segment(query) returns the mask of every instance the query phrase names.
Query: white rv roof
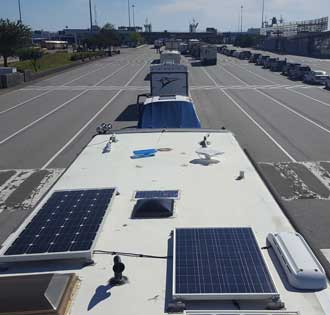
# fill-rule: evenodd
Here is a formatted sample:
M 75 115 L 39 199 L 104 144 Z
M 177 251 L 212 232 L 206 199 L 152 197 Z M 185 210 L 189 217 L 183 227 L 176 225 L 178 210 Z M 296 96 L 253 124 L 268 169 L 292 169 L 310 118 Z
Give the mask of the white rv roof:
M 116 135 L 118 142 L 114 143 L 109 153 L 102 153 L 109 138 L 109 135 L 95 136 L 45 198 L 45 200 L 56 190 L 92 188 L 117 187 L 119 195 L 114 198 L 110 212 L 106 219 L 96 245 L 96 249 L 110 251 L 166 256 L 171 231 L 177 227 L 253 227 L 260 246 L 265 246 L 267 233 L 274 231 L 293 231 L 292 227 L 265 186 L 233 135 L 227 132 L 217 132 L 198 130 L 184 132 L 175 130 L 170 132 L 162 131 L 120 133 Z M 91 314 L 96 315 L 112 314 L 121 315 L 163 315 L 168 292 L 167 259 L 121 257 L 126 266 L 124 273 L 130 281 L 124 285 L 110 288 L 107 281 L 112 277 L 113 257 L 94 254 L 95 264 L 81 269 L 74 269 L 81 281 L 80 285 L 71 303 L 71 315 Z M 176 203 L 174 217 L 168 219 L 138 220 L 130 220 L 134 204 L 133 195 L 136 190 L 179 190 L 180 196 Z M 303 314 L 330 314 L 328 290 L 317 293 L 288 291 L 282 281 L 267 251 L 262 251 L 279 293 L 288 311 L 299 311 Z M 209 133 L 210 147 L 224 153 L 216 158 L 220 163 L 204 166 L 195 151 L 200 148 L 199 142 Z M 238 310 L 234 304 L 214 301 L 209 302 L 186 304 L 189 309 L 217 310 L 221 309 Z M 134 150 L 152 148 L 160 149 L 153 158 L 131 159 Z M 58 265 L 54 263 L 40 267 L 44 273 L 49 265 L 58 272 L 68 272 L 68 266 Z M 240 303 L 241 309 L 253 310 L 261 307 L 253 302 Z M 31 270 L 26 266 L 12 268 L 10 272 L 27 273 Z M 246 176 L 240 181 L 235 180 L 242 170 Z M 33 272 L 38 272 L 38 267 L 34 267 Z
M 169 102 L 175 102 L 179 101 L 184 102 L 192 102 L 192 100 L 191 98 L 187 96 L 177 95 L 170 95 L 168 96 L 156 96 L 145 99 L 147 100 L 144 102 L 144 106 L 145 105 L 152 103 L 160 102 L 164 101 Z
M 169 51 L 171 50 L 165 50 L 161 53 L 163 54 L 167 54 L 172 55 L 170 54 L 177 55 L 181 55 L 179 51 L 173 50 Z

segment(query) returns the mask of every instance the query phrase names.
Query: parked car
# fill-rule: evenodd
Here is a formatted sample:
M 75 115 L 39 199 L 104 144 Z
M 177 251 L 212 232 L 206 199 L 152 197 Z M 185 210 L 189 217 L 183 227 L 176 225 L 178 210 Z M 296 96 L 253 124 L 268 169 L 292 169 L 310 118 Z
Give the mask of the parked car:
M 282 72 L 284 67 L 285 67 L 287 63 L 286 60 L 276 60 L 271 63 L 270 70 L 273 72 Z
M 289 75 L 289 71 L 293 68 L 297 66 L 301 66 L 300 65 L 299 63 L 294 63 L 290 62 L 288 63 L 284 66 L 282 71 L 282 75 L 286 75 L 287 76 Z
M 257 60 L 256 65 L 261 66 L 263 66 L 266 59 L 271 58 L 268 56 L 260 55 L 258 59 Z
M 255 53 L 251 54 L 251 55 L 249 59 L 249 63 L 256 63 L 257 59 L 259 58 L 261 54 L 259 53 Z
M 326 80 L 325 84 L 325 88 L 329 90 L 330 90 L 330 78 L 329 76 Z
M 325 71 L 317 70 L 315 71 L 311 71 L 304 74 L 303 81 L 304 83 L 317 84 L 325 85 L 328 77 L 327 73 Z
M 230 51 L 229 49 L 229 56 L 233 56 L 236 51 L 235 49 L 231 49 Z
M 269 58 L 265 60 L 263 68 L 268 69 L 270 68 L 272 62 L 276 61 L 278 59 L 274 58 Z
M 223 54 L 225 49 L 227 49 L 227 46 L 225 45 L 220 45 L 222 46 L 217 46 L 217 49 L 218 53 L 222 53 Z
M 250 56 L 251 56 L 251 52 L 249 51 L 241 51 L 238 57 L 239 59 L 244 60 L 249 60 Z
M 235 51 L 232 53 L 232 57 L 239 58 L 240 52 L 241 51 Z
M 288 77 L 292 80 L 303 80 L 305 74 L 311 71 L 311 68 L 308 66 L 296 66 L 292 69 L 290 69 Z

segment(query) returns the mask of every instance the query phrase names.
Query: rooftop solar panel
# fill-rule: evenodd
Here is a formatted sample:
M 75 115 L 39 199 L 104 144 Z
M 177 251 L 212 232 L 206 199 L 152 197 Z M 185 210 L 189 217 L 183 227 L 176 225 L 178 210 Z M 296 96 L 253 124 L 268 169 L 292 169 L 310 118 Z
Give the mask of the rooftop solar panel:
M 236 299 L 265 299 L 279 296 L 264 260 L 253 232 L 251 228 L 177 228 L 174 234 L 174 262 L 173 297 L 179 299 L 193 299 L 197 300 L 206 299 L 223 299 L 227 300 Z
M 135 199 L 142 199 L 161 198 L 166 198 L 177 199 L 179 195 L 179 191 L 177 190 L 153 190 L 151 191 L 137 191 L 135 194 Z
M 294 311 L 282 311 L 274 310 L 276 311 L 266 310 L 221 310 L 215 311 L 211 310 L 207 311 L 195 310 L 188 310 L 184 312 L 184 315 L 298 315 L 301 313 Z
M 20 233 L 10 247 L 5 251 L 4 256 L 23 256 L 25 260 L 29 260 L 29 256 L 33 257 L 37 254 L 40 259 L 46 258 L 47 259 L 56 257 L 44 255 L 47 254 L 70 253 L 88 251 L 91 249 L 100 227 L 105 216 L 110 202 L 116 189 L 94 189 L 82 190 L 60 191 L 54 192 L 47 201 Z

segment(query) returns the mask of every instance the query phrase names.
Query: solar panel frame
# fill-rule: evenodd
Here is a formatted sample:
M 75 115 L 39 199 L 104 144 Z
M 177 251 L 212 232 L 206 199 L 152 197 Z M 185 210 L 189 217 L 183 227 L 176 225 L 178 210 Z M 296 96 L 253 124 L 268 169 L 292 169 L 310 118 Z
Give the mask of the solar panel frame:
M 263 310 L 188 310 L 184 311 L 184 315 L 300 315 L 299 311 L 275 310 L 267 310 L 261 309 Z
M 139 190 L 135 191 L 133 195 L 133 199 L 137 200 L 140 199 L 154 199 L 158 198 L 171 199 L 177 200 L 180 199 L 180 190 L 176 189 L 156 189 L 152 190 Z M 176 196 L 170 195 L 172 196 L 166 196 L 166 192 L 167 194 L 174 193 L 176 194 Z M 144 197 L 139 195 L 143 195 L 144 193 Z M 162 193 L 164 194 L 165 192 L 165 195 L 162 195 Z
M 96 188 L 80 188 L 55 190 L 50 192 L 39 204 L 36 208 L 25 220 L 21 225 L 18 230 L 5 241 L 0 251 L 0 263 L 11 262 L 20 262 L 37 261 L 52 260 L 75 259 L 81 259 L 89 261 L 92 261 L 92 257 L 93 251 L 100 235 L 100 232 L 102 229 L 107 217 L 111 211 L 112 204 L 116 195 L 117 191 L 117 187 L 98 187 Z M 91 245 L 88 250 L 71 251 L 55 252 L 47 252 L 34 254 L 32 253 L 27 254 L 9 255 L 5 255 L 6 252 L 10 247 L 17 239 L 23 231 L 32 221 L 39 213 L 47 203 L 54 194 L 60 192 L 66 192 L 83 191 L 98 190 L 113 190 L 112 196 L 108 204 L 103 217 L 97 230 L 94 238 Z
M 204 228 L 198 227 L 197 228 L 191 227 L 185 228 L 176 228 L 173 232 L 173 265 L 172 288 L 172 294 L 174 300 L 223 300 L 261 300 L 280 297 L 274 281 L 270 273 L 268 265 L 261 251 L 259 246 L 257 247 L 261 258 L 265 266 L 269 276 L 269 279 L 274 289 L 274 292 L 261 293 L 235 293 L 231 292 L 225 293 L 193 293 L 177 292 L 176 287 L 176 264 L 177 256 L 176 252 L 177 240 L 177 230 L 187 230 L 192 229 L 196 230 L 207 229 L 211 230 L 214 229 L 225 229 L 227 228 L 211 227 Z M 257 240 L 253 231 L 250 227 L 255 241 L 258 244 Z M 241 229 L 240 227 L 236 229 Z

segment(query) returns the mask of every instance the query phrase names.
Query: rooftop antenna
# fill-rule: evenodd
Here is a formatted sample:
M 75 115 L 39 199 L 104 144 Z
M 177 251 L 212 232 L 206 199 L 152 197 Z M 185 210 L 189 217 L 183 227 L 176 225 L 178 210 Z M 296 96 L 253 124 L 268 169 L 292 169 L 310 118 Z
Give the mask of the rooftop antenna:
M 97 20 L 97 8 L 95 3 L 94 8 L 94 24 L 97 26 L 98 25 Z
M 125 265 L 122 262 L 120 256 L 118 256 L 118 255 L 114 257 L 114 264 L 113 269 L 114 273 L 114 277 L 110 279 L 110 284 L 113 285 L 121 285 L 126 283 L 127 282 L 127 278 L 122 274 L 125 269 Z

